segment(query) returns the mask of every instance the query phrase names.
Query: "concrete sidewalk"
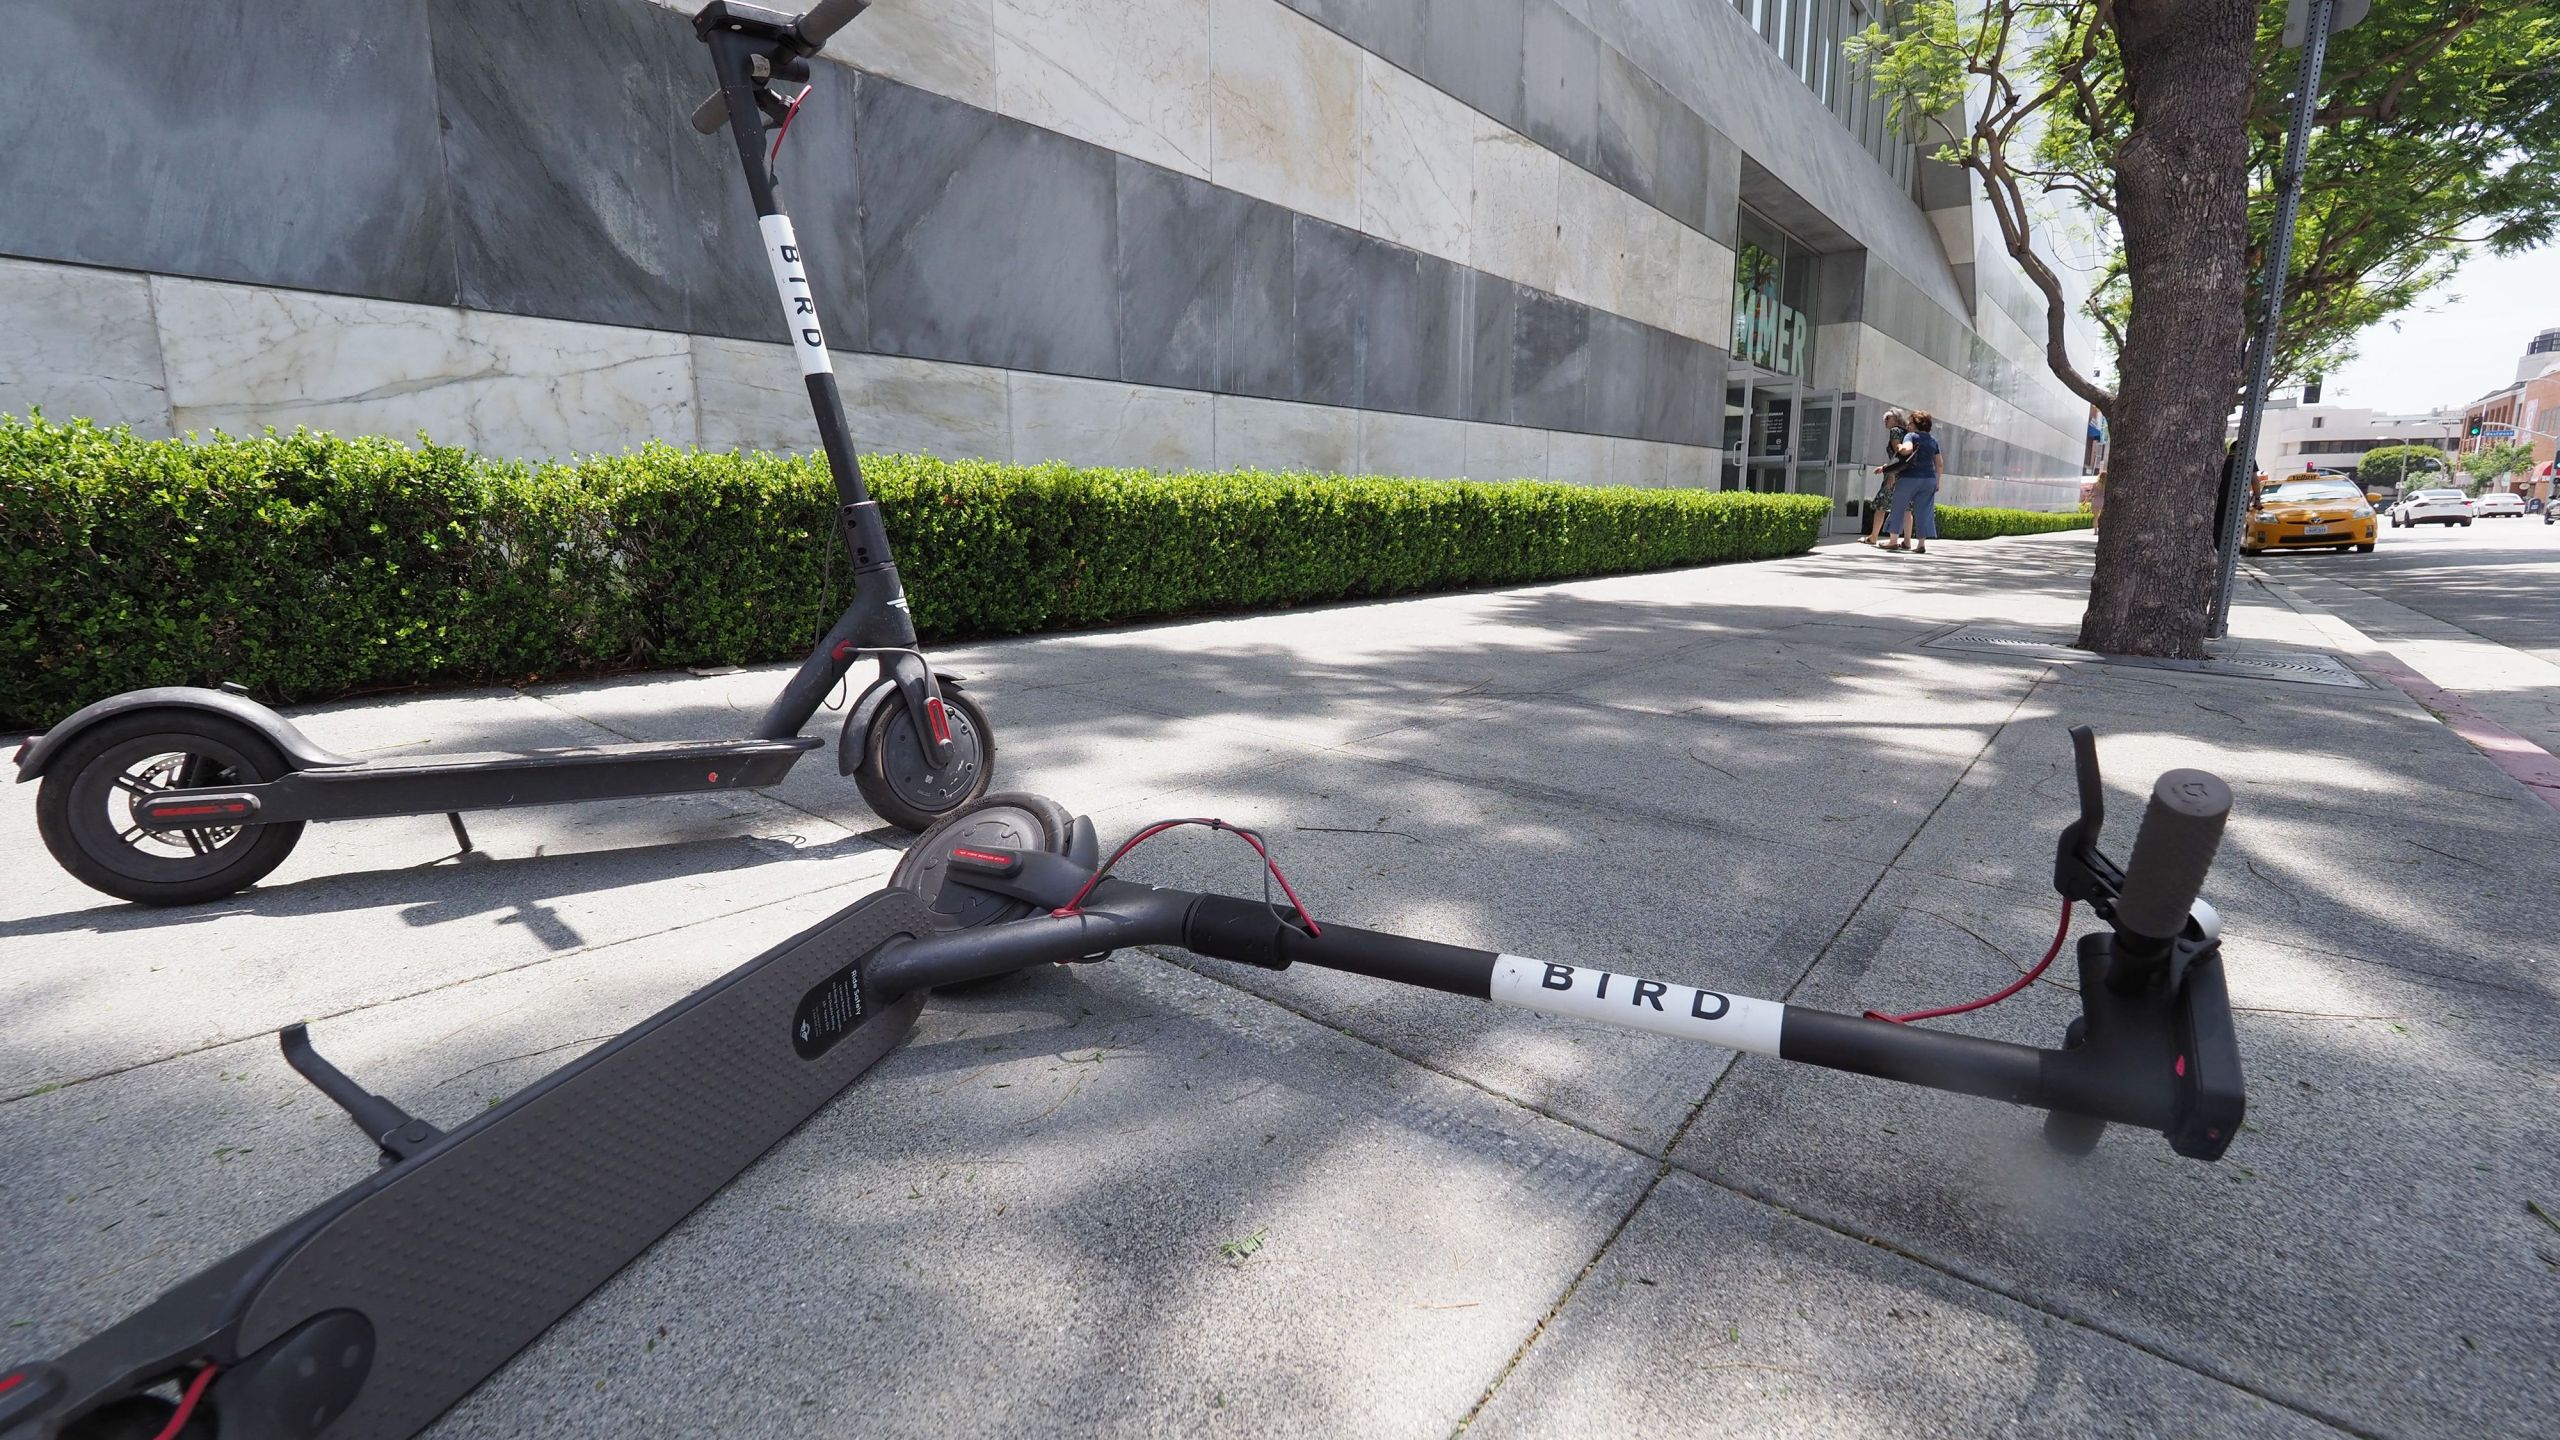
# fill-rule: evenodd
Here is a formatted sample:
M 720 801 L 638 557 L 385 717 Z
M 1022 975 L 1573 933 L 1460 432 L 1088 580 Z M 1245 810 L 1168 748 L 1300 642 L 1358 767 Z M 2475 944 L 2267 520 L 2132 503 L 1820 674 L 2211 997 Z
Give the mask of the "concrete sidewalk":
M 2070 630 L 2086 590 L 2087 539 L 2061 535 L 1892 556 L 1848 546 L 1779 562 L 988 644 L 949 653 L 997 720 L 1002 787 L 1051 793 L 1116 836 L 1157 815 L 1210 813 L 1262 826 L 1319 916 L 1853 1011 L 1967 999 L 2015 978 L 2053 932 L 2052 840 L 2073 812 L 2066 727 L 2099 729 L 2119 857 L 2155 773 L 2200 764 L 2231 780 L 2239 800 L 2214 882 L 2249 1075 L 2251 1125 L 2218 1166 L 2118 1131 L 2076 1164 L 2046 1152 L 2033 1113 L 1301 971 L 1276 974 L 1138 955 L 934 999 L 912 1040 L 442 1422 L 437 1435 L 1255 1435 L 2523 1435 L 2546 1432 L 2560 1392 L 2560 1227 L 2560 1094 L 2554 813 L 2391 686 L 2349 690 L 1918 647 L 1958 622 Z M 297 1019 L 366 1083 L 449 1125 L 881 882 L 901 844 L 817 761 L 774 792 L 473 817 L 484 855 L 456 861 L 441 819 L 320 826 L 266 886 L 220 906 L 154 913 L 103 902 L 56 871 L 35 838 L 31 786 L 0 797 L 0 1097 L 0 1312 L 12 1356 L 57 1350 L 371 1169 L 367 1146 L 277 1060 L 268 1031 Z M 323 707 L 299 718 L 320 742 L 351 753 L 725 733 L 780 683 L 774 669 Z M 1138 879 L 1251 888 L 1251 855 L 1228 838 L 1178 831 L 1129 862 Z M 2234 632 L 2262 648 L 2340 644 L 2318 606 L 2245 586 Z M 2049 1045 L 2076 1008 L 2053 981 L 1946 1027 Z

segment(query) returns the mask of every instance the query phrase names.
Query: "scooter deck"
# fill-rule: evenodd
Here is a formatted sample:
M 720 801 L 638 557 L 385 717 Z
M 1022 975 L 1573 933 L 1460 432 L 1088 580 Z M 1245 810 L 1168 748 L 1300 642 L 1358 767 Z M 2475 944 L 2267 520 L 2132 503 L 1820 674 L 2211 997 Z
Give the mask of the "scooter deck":
M 421 1430 L 817 1111 L 905 1037 L 925 997 L 921 990 L 883 1005 L 864 993 L 858 967 L 890 940 L 933 932 L 935 916 L 909 891 L 877 892 L 731 972 L 196 1279 L 55 1363 L 70 1392 L 90 1392 L 144 1361 L 136 1342 L 209 1321 L 220 1330 L 200 1358 L 226 1362 L 250 1355 L 330 1312 L 356 1312 L 370 1325 L 372 1364 L 343 1410 L 318 1424 L 332 1440 L 395 1440 Z M 242 1413 L 315 1414 L 290 1393 L 238 1397 Z M 217 1417 L 226 1410 L 220 1382 L 211 1394 Z M 335 1412 L 345 1389 L 322 1397 Z
M 326 769 L 297 770 L 261 784 L 159 792 L 135 812 L 139 822 L 162 829 L 206 824 L 204 804 L 246 805 L 220 814 L 267 823 L 333 820 L 510 808 L 620 798 L 763 788 L 780 782 L 799 759 L 825 744 L 818 737 L 795 737 L 639 743 L 501 752 L 427 754 Z

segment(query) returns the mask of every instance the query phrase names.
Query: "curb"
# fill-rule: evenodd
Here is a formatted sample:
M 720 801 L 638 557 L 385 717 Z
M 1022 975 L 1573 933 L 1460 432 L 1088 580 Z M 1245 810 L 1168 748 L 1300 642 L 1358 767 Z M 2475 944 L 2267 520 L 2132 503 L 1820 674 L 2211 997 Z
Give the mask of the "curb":
M 2560 757 L 2487 716 L 2462 696 L 2437 684 L 2398 657 L 2388 643 L 2370 636 L 2341 615 L 2253 566 L 2251 576 L 2297 611 L 2315 614 L 2359 639 L 2365 647 L 2353 657 L 2362 668 L 2387 681 L 2435 717 L 2498 768 L 2555 811 L 2560 811 Z

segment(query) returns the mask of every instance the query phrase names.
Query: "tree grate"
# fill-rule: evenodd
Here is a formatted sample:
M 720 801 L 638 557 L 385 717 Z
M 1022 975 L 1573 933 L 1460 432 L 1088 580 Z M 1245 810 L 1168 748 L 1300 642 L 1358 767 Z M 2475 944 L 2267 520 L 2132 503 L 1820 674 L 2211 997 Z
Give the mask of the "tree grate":
M 2041 660 L 2158 669 L 2222 677 L 2369 690 L 2370 684 L 2335 656 L 2312 652 L 2228 651 L 2200 660 L 2101 655 L 2073 648 L 2069 634 L 1973 626 L 1946 632 L 1921 643 L 1923 648 L 2015 655 Z

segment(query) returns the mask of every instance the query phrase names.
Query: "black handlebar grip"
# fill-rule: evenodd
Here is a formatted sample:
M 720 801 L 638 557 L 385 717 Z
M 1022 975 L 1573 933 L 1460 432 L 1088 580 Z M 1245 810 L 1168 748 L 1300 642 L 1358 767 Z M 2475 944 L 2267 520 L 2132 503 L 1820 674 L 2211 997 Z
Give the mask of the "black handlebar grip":
M 804 41 L 813 47 L 818 46 L 868 8 L 870 0 L 819 0 L 818 4 L 800 17 L 795 27 Z
M 2134 934 L 2163 942 L 2175 938 L 2184 926 L 2216 854 L 2233 798 L 2227 785 L 2215 775 L 2196 769 L 2175 769 L 2160 775 L 2141 822 L 2116 908 L 2116 922 Z

